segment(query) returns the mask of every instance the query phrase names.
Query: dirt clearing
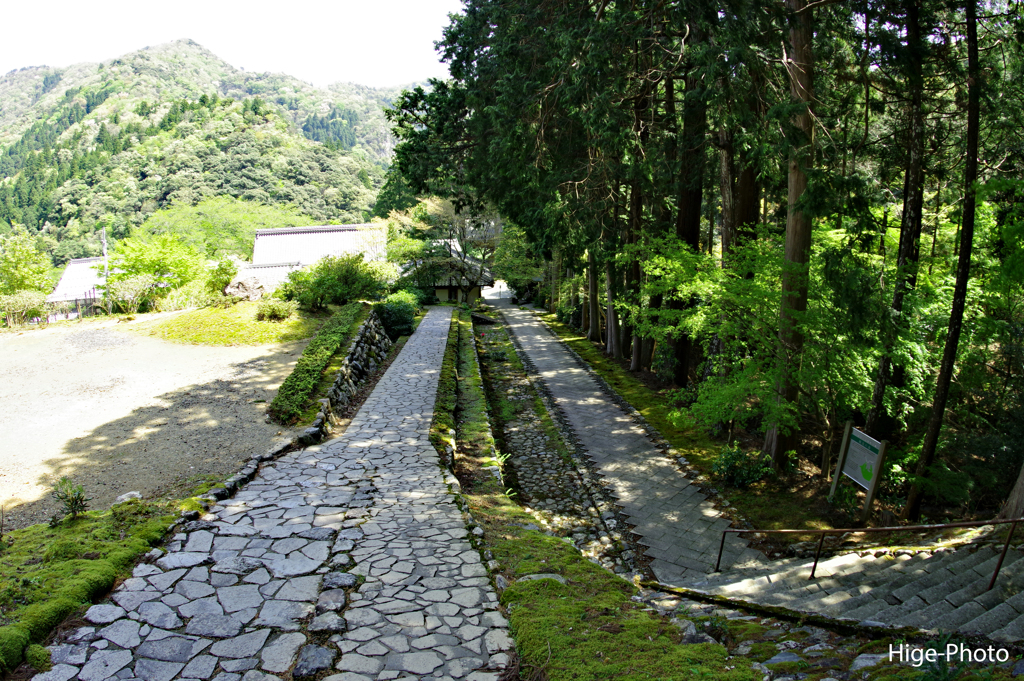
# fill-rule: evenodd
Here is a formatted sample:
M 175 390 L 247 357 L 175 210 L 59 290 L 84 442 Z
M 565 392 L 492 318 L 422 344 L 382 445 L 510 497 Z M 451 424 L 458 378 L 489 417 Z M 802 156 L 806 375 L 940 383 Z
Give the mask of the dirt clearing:
M 265 450 L 282 427 L 265 423 L 265 407 L 294 365 L 307 341 L 276 345 L 221 347 L 177 344 L 130 333 L 124 324 L 108 321 L 0 334 L 0 503 L 6 508 L 8 529 L 46 521 L 58 506 L 50 497 L 51 484 L 64 475 L 83 485 L 94 509 L 108 507 L 119 494 L 137 489 L 147 498 L 186 491 L 190 481 L 209 475 L 224 476 L 233 473 L 250 454 Z

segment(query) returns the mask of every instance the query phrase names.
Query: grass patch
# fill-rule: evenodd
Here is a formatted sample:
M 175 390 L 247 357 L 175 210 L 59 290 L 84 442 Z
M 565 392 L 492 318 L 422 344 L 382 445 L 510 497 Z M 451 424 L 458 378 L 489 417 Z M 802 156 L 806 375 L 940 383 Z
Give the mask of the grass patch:
M 57 625 L 78 609 L 110 591 L 117 578 L 126 574 L 138 557 L 162 539 L 174 517 L 166 506 L 132 500 L 105 511 L 92 511 L 65 520 L 52 529 L 44 523 L 9 532 L 0 543 L 0 649 L 0 671 L 12 671 L 22 662 L 29 644 L 42 642 Z M 32 649 L 34 664 L 45 664 L 38 650 Z
M 300 311 L 284 321 L 256 320 L 258 302 L 241 302 L 229 307 L 210 307 L 182 313 L 166 319 L 142 323 L 130 328 L 137 333 L 181 343 L 223 346 L 276 344 L 305 339 L 313 335 L 327 316 Z
M 641 414 L 670 444 L 673 449 L 709 479 L 712 475 L 712 465 L 719 454 L 723 443 L 716 442 L 699 427 L 679 428 L 670 417 L 670 413 L 676 409 L 668 398 L 667 391 L 655 391 L 643 383 L 615 360 L 604 355 L 601 349 L 589 340 L 579 331 L 559 322 L 554 314 L 541 314 L 541 318 L 556 334 L 591 366 L 621 397 Z M 733 488 L 716 479 L 714 484 L 729 500 L 735 510 L 750 521 L 757 529 L 778 529 L 791 528 L 828 529 L 833 525 L 812 506 L 810 495 L 799 493 L 789 493 L 773 480 L 769 479 L 754 484 L 744 489 Z M 811 535 L 790 535 L 781 539 L 773 538 L 778 544 L 807 540 Z
M 355 302 L 342 307 L 324 323 L 314 339 L 308 343 L 291 374 L 283 382 L 269 407 L 268 411 L 275 420 L 283 424 L 289 424 L 297 421 L 310 397 L 320 383 L 323 373 L 334 356 L 347 345 L 369 312 L 369 305 L 361 302 Z

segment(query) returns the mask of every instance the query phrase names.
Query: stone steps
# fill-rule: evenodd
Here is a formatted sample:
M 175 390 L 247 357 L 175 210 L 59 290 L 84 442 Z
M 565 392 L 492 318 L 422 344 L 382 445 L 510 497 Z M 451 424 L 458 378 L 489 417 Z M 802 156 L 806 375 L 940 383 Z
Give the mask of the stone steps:
M 1024 553 L 1013 549 L 1006 555 L 995 587 L 990 591 L 985 590 L 1000 556 L 1001 546 L 969 547 L 959 549 L 876 557 L 847 554 L 820 561 L 813 580 L 808 579 L 814 558 L 794 558 L 729 570 L 686 582 L 683 586 L 697 592 L 837 619 L 874 622 L 889 626 L 984 635 L 999 642 L 1024 641 Z

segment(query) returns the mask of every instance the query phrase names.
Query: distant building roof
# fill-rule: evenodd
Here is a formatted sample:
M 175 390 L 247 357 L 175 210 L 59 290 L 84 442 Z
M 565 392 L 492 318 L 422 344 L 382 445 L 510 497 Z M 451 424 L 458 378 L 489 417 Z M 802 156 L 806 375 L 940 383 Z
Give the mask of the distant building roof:
M 90 257 L 70 260 L 56 288 L 47 298 L 47 302 L 54 302 L 99 297 L 97 287 L 104 285 L 104 279 L 102 271 L 97 271 L 94 266 L 103 262 L 103 257 Z
M 251 278 L 256 278 L 266 291 L 274 290 L 287 279 L 288 272 L 301 268 L 300 262 L 286 262 L 284 263 L 256 264 L 248 264 L 239 270 L 233 281 Z
M 311 226 L 256 230 L 252 265 L 278 264 L 288 262 L 297 262 L 302 266 L 312 265 L 327 256 L 348 255 L 362 252 L 370 259 L 382 258 L 386 238 L 377 224 L 365 223 L 361 224 Z

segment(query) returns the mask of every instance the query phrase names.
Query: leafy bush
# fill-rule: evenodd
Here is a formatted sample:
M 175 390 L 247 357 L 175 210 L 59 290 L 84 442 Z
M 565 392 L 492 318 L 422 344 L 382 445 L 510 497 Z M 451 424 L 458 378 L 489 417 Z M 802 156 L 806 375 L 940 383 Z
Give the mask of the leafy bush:
M 298 307 L 298 303 L 294 301 L 287 301 L 271 298 L 267 298 L 259 302 L 256 314 L 256 319 L 260 321 L 279 321 L 287 319 L 297 311 Z
M 382 301 L 375 304 L 374 309 L 381 321 L 389 337 L 393 341 L 403 335 L 408 335 L 412 333 L 415 316 L 418 306 L 416 294 L 408 290 L 404 290 L 389 295 Z
M 351 337 L 362 318 L 363 306 L 357 302 L 344 307 L 325 322 L 317 334 L 306 347 L 292 372 L 283 382 L 269 408 L 270 415 L 281 423 L 290 423 L 300 415 L 312 392 L 318 384 L 322 373 L 334 355 Z
M 304 309 L 315 310 L 323 309 L 329 304 L 345 305 L 351 301 L 378 295 L 384 288 L 387 283 L 383 272 L 365 262 L 361 254 L 342 256 L 328 256 L 306 269 L 290 272 L 287 279 L 278 290 L 284 299 L 297 301 Z
M 106 293 L 110 301 L 120 307 L 122 311 L 128 314 L 135 314 L 145 300 L 154 290 L 157 280 L 153 275 L 145 274 L 139 274 L 110 282 L 106 287 Z
M 712 473 L 734 487 L 744 488 L 762 479 L 771 472 L 771 464 L 758 453 L 748 454 L 735 445 L 724 446 L 712 465 Z
M 206 287 L 209 292 L 213 294 L 221 294 L 238 272 L 237 264 L 230 259 L 224 258 L 219 261 L 216 266 L 209 271 L 206 280 Z
M 8 327 L 24 324 L 31 318 L 44 316 L 46 312 L 46 294 L 35 290 L 22 290 L 8 295 L 0 295 L 0 308 L 3 312 Z
M 168 284 L 169 288 L 174 289 L 202 276 L 205 270 L 201 253 L 175 236 L 168 234 L 159 234 L 153 237 L 133 236 L 121 242 L 110 259 L 111 281 L 119 281 L 135 275 L 146 274 L 156 277 L 160 282 Z
M 208 307 L 222 301 L 223 297 L 219 292 L 211 293 L 205 279 L 196 279 L 178 288 L 172 290 L 165 296 L 157 301 L 157 306 L 160 311 L 172 311 L 196 308 Z

